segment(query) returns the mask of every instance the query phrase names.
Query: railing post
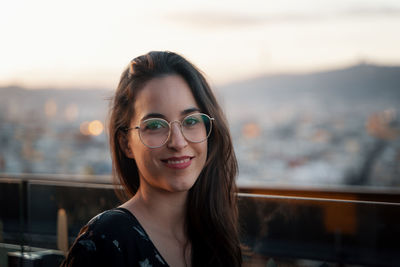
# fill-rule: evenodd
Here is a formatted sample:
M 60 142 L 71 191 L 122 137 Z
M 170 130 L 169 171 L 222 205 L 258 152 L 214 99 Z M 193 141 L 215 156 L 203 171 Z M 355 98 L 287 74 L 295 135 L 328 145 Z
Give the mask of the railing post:
M 20 244 L 21 254 L 25 253 L 24 252 L 25 244 L 26 241 L 25 238 L 25 234 L 27 226 L 28 220 L 28 210 L 27 212 L 28 204 L 27 187 L 28 181 L 26 180 L 21 180 L 21 182 L 19 185 L 19 212 L 20 232 Z M 22 258 L 20 258 L 20 264 L 22 264 Z

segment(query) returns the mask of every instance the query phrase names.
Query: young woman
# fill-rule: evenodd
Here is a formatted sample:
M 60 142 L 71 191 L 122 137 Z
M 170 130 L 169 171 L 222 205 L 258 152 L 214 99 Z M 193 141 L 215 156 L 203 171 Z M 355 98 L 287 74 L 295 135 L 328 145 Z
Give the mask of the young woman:
M 118 208 L 104 212 L 95 217 L 83 228 L 63 264 L 65 266 L 240 266 L 242 261 L 238 234 L 236 192 L 235 180 L 237 171 L 237 164 L 226 120 L 206 80 L 197 68 L 181 56 L 171 52 L 151 52 L 134 59 L 123 73 L 113 100 L 109 124 L 110 142 L 112 153 L 114 176 L 123 187 L 128 200 Z

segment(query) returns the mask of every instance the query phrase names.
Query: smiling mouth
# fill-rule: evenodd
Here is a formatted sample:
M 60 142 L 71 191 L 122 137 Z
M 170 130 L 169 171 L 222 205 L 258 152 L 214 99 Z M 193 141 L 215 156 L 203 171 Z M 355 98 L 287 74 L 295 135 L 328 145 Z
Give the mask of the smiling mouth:
M 182 160 L 167 160 L 167 163 L 170 164 L 179 164 L 187 162 L 191 159 L 190 158 L 186 158 Z
M 161 160 L 167 167 L 174 169 L 184 169 L 190 166 L 193 158 L 195 157 L 183 156 L 185 157 L 172 157 L 167 159 Z

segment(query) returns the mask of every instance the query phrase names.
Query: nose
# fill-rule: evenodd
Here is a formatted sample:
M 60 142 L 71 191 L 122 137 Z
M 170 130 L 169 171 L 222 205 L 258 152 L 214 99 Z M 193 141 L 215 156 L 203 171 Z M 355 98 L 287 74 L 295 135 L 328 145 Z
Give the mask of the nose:
M 167 147 L 176 150 L 180 150 L 184 148 L 188 145 L 188 143 L 185 137 L 183 136 L 179 122 L 175 123 L 172 122 L 170 125 L 171 129 L 169 130 L 171 131 L 170 134 L 169 139 L 167 142 Z

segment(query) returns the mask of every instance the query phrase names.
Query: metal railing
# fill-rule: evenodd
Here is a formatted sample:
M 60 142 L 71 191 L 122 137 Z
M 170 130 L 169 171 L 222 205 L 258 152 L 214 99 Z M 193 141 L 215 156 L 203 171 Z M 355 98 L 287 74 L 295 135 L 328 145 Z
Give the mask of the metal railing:
M 240 187 L 239 200 L 239 208 L 242 242 L 245 247 L 244 254 L 245 264 L 253 266 L 258 263 L 264 266 L 269 261 L 297 266 L 319 266 L 324 263 L 331 263 L 344 265 L 399 266 L 400 262 L 400 202 L 400 193 L 395 189 L 384 190 L 377 188 L 344 187 L 328 188 L 289 188 L 278 185 L 272 185 L 268 187 Z M 71 244 L 81 227 L 92 217 L 102 211 L 119 205 L 110 177 L 105 176 L 27 175 L 0 175 L 0 219 L 2 226 L 0 241 L 4 244 L 14 244 L 24 248 L 60 249 L 60 234 L 58 230 L 60 223 L 60 211 L 65 212 L 67 222 L 67 244 Z

